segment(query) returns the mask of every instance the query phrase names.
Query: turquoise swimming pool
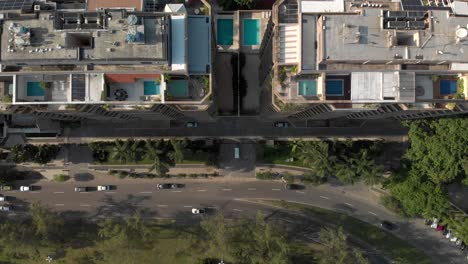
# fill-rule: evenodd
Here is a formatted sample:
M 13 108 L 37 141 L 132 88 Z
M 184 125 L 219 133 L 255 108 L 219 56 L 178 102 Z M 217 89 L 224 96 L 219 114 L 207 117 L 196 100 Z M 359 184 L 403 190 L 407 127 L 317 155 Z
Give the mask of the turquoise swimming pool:
M 440 94 L 443 95 L 456 94 L 457 92 L 457 80 L 443 79 L 445 80 L 440 80 Z
M 260 44 L 260 19 L 243 19 L 243 45 L 247 46 L 258 45 Z
M 27 96 L 44 96 L 45 94 L 45 90 L 40 86 L 40 82 L 27 82 Z
M 332 79 L 330 80 L 326 80 L 326 95 L 331 96 L 340 96 L 344 95 L 344 91 L 343 80 L 340 80 Z
M 160 93 L 160 84 L 158 84 L 154 81 L 144 81 L 144 95 L 159 95 Z
M 306 96 L 316 96 L 317 94 L 317 84 L 316 80 L 299 80 L 298 85 L 298 91 L 299 95 Z
M 233 19 L 218 19 L 217 22 L 217 44 L 220 45 L 233 45 Z
M 168 83 L 168 91 L 171 96 L 176 97 L 189 97 L 188 82 L 187 80 L 170 80 Z

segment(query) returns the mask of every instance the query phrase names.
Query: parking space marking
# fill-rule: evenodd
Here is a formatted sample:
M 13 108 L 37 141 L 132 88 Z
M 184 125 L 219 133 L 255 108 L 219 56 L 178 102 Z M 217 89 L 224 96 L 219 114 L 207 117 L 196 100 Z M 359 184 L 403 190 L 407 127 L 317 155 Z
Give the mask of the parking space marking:
M 320 198 L 330 200 L 330 198 L 325 196 L 320 196 Z
M 369 213 L 375 216 L 377 216 L 377 214 L 373 212 L 369 211 L 368 210 Z
M 154 192 L 148 191 L 142 191 L 144 192 L 140 192 L 138 193 L 145 194 L 151 194 Z
M 296 191 L 296 193 L 305 194 L 305 192 L 301 191 Z
M 249 191 L 253 191 L 257 189 L 255 188 L 248 188 Z
M 57 191 L 59 192 L 54 192 L 54 194 L 63 194 L 65 192 L 61 191 Z

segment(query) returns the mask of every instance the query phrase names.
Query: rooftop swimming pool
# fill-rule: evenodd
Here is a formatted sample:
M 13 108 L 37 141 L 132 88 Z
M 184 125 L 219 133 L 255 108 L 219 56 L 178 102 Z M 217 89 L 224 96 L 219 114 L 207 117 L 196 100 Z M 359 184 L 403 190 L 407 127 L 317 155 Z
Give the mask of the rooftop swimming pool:
M 315 80 L 299 80 L 298 85 L 298 91 L 299 95 L 304 96 L 316 96 L 317 94 L 317 81 Z
M 217 44 L 220 45 L 233 45 L 233 19 L 218 19 L 217 22 Z
M 144 95 L 159 95 L 160 93 L 160 84 L 158 84 L 154 81 L 144 81 Z
M 45 94 L 45 90 L 41 87 L 40 82 L 27 82 L 27 96 L 44 96 Z
M 457 92 L 457 80 L 449 79 L 442 79 L 444 80 L 440 80 L 440 94 L 443 95 L 456 94 Z
M 176 97 L 187 97 L 189 96 L 188 81 L 186 80 L 170 80 L 168 83 L 168 91 L 171 96 Z
M 243 19 L 243 45 L 248 46 L 259 45 L 260 43 L 260 19 Z
M 340 96 L 344 95 L 344 89 L 343 80 L 331 79 L 330 80 L 326 80 L 326 95 L 331 96 Z

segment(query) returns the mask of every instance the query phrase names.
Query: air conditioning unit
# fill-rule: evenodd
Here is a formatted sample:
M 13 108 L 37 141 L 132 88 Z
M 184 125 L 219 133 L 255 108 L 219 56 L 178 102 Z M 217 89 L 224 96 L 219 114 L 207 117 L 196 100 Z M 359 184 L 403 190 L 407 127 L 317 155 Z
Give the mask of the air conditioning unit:
M 34 11 L 40 11 L 41 9 L 40 5 L 34 5 Z

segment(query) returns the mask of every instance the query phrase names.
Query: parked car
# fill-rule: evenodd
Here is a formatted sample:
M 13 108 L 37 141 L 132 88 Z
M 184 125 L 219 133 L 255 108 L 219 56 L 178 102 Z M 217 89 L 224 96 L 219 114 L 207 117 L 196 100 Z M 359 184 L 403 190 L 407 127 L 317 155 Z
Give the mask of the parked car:
M 4 205 L 0 206 L 0 211 L 9 212 L 7 211 L 12 211 L 12 206 L 10 205 Z
M 13 186 L 11 185 L 0 185 L 0 190 L 4 191 L 8 191 L 13 190 Z
M 194 128 L 198 127 L 199 123 L 198 125 L 198 122 L 194 121 L 190 121 L 192 122 L 187 122 L 185 125 L 185 127 L 190 128 Z
M 298 184 L 286 184 L 286 189 L 291 190 L 297 190 L 304 189 L 305 187 L 305 186 Z
M 381 227 L 385 229 L 390 231 L 395 229 L 396 227 L 396 225 L 388 221 L 382 221 L 380 225 L 381 225 Z
M 443 231 L 444 230 L 444 226 L 440 225 L 437 225 L 436 230 L 439 231 Z
M 162 184 L 158 184 L 155 186 L 159 189 L 174 189 L 178 188 L 178 185 L 177 184 L 169 183 L 164 183 Z
M 109 185 L 99 185 L 98 187 L 97 185 L 97 190 L 100 191 L 107 191 L 111 190 L 111 186 Z
M 32 186 L 20 186 L 20 191 L 23 192 L 28 192 L 32 190 L 33 189 Z
M 206 210 L 202 208 L 203 209 L 192 208 L 192 213 L 197 215 L 201 214 L 205 214 L 206 212 Z
M 466 249 L 466 245 L 463 241 L 459 246 L 459 249 L 462 250 L 462 251 Z
M 0 195 L 0 201 L 7 201 L 7 196 Z
M 424 224 L 427 225 L 431 225 L 432 224 L 432 220 L 428 219 L 424 219 Z
M 443 232 L 444 235 L 445 233 L 445 237 L 448 239 L 450 239 L 452 237 L 452 233 L 451 232 L 449 229 L 445 229 Z
M 86 192 L 88 191 L 88 187 L 79 186 L 74 188 L 75 192 Z
M 285 128 L 289 127 L 289 123 L 284 121 L 279 121 L 274 123 L 274 127 L 281 128 Z

